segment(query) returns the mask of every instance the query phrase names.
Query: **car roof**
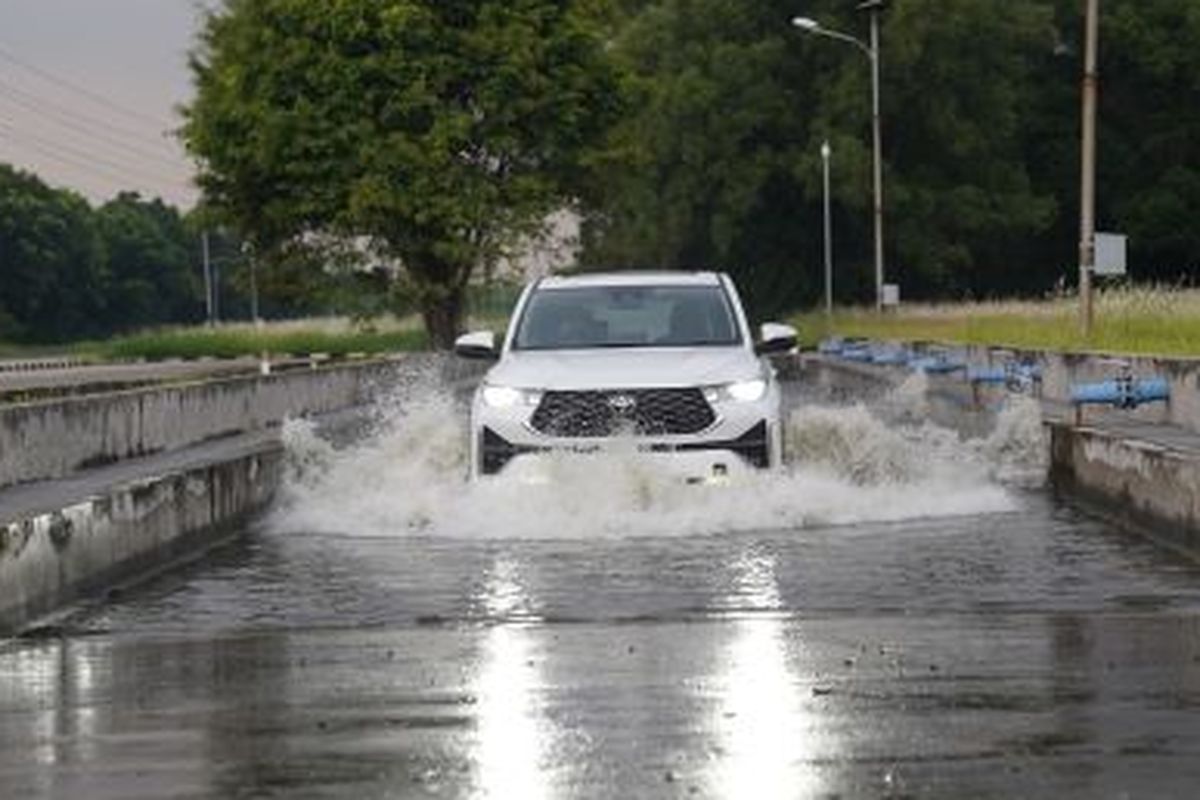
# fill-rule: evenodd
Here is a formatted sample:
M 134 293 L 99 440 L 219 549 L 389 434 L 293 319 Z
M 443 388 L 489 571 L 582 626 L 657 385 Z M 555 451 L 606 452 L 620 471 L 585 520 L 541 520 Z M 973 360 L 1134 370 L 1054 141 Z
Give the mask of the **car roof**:
M 549 276 L 541 280 L 538 289 L 554 289 L 621 286 L 715 286 L 720 284 L 719 275 L 713 272 L 653 271 L 630 270 L 626 271 L 587 273 L 572 275 Z

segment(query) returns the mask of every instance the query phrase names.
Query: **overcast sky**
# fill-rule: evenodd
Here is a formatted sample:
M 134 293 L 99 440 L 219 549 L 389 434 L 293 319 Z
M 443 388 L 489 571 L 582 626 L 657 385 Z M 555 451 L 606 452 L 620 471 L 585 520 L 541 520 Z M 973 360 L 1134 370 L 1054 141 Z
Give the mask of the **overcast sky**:
M 0 160 L 36 173 L 49 183 L 77 190 L 96 204 L 128 188 L 188 208 L 195 202 L 196 192 L 189 182 L 193 169 L 170 132 L 181 123 L 175 107 L 187 102 L 192 94 L 186 61 L 198 21 L 197 0 L 0 0 Z

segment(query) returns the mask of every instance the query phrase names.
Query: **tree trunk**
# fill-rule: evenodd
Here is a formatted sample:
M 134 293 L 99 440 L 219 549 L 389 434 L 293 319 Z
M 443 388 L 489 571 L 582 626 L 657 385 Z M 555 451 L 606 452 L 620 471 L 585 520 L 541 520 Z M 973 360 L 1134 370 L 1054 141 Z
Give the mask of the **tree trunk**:
M 464 289 L 453 287 L 448 289 L 438 297 L 426 300 L 422 305 L 421 312 L 431 344 L 436 350 L 451 350 L 457 337 L 461 331 L 464 301 Z

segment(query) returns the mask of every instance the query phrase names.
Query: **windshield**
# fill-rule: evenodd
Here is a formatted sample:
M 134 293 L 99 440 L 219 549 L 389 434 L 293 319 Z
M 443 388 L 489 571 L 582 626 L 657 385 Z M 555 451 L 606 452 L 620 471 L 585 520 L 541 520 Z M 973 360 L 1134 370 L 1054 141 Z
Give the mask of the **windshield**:
M 657 347 L 730 346 L 740 344 L 740 337 L 728 299 L 720 286 L 623 286 L 540 289 L 533 294 L 523 314 L 514 342 L 514 349 L 533 350 L 608 347 Z

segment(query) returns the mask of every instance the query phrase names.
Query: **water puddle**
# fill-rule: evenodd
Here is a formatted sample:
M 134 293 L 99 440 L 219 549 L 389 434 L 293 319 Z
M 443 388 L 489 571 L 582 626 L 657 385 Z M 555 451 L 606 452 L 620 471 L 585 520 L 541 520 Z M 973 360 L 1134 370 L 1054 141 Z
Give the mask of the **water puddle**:
M 634 457 L 617 454 L 556 460 L 548 485 L 518 485 L 501 480 L 467 484 L 465 412 L 448 396 L 429 389 L 423 400 L 401 399 L 379 406 L 375 434 L 363 443 L 340 449 L 317 436 L 311 423 L 291 420 L 284 429 L 290 469 L 281 501 L 270 522 L 272 529 L 365 537 L 407 537 L 567 539 L 688 536 L 740 531 L 775 530 L 1016 511 L 1021 503 L 1014 486 L 1043 480 L 1046 449 L 1036 402 L 1018 400 L 999 413 L 989 435 L 973 439 L 929 422 L 923 411 L 923 387 L 904 385 L 878 405 L 838 407 L 806 405 L 791 413 L 786 434 L 789 465 L 778 473 L 756 473 L 731 486 L 687 486 L 654 471 Z

